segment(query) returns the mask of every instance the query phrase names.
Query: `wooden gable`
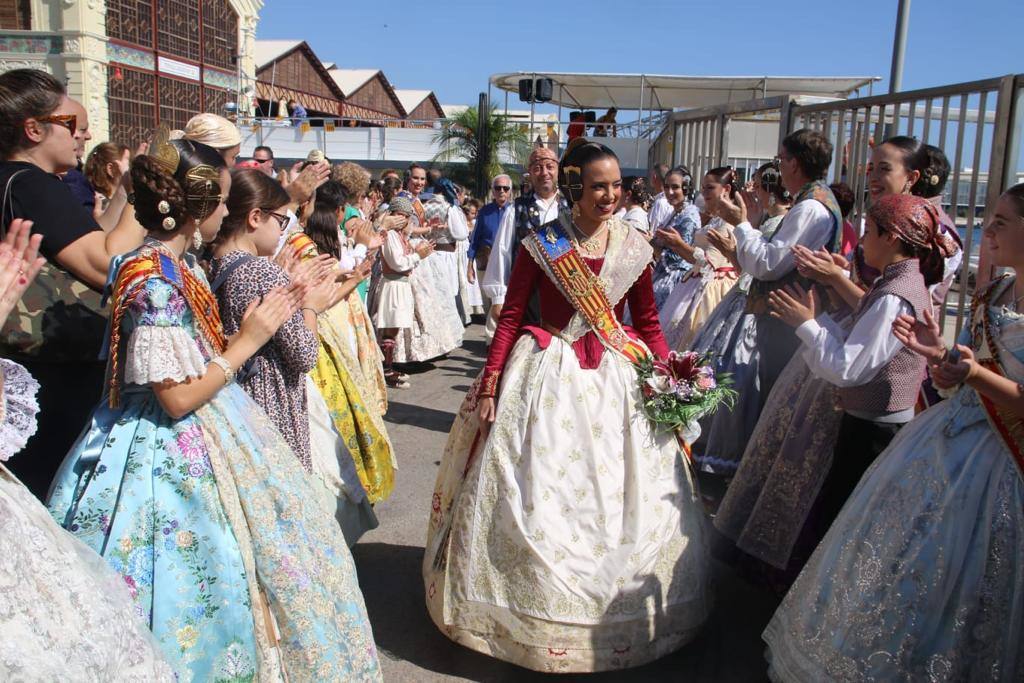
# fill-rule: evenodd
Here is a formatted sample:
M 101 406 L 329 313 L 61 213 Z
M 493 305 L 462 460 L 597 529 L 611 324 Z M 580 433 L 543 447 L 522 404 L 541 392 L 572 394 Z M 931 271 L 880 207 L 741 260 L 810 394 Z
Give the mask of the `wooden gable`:
M 307 44 L 301 43 L 293 49 L 261 67 L 256 72 L 259 95 L 265 97 L 295 99 L 303 104 L 306 109 L 332 114 L 341 114 L 344 96 Z
M 422 102 L 409 112 L 407 118 L 415 121 L 440 119 L 445 117 L 443 109 L 432 92 L 428 97 L 424 98 Z
M 362 109 L 366 109 L 383 115 L 388 118 L 400 119 L 405 117 L 405 113 L 398 99 L 390 85 L 381 72 L 377 72 L 373 77 L 350 94 L 346 99 L 346 103 Z

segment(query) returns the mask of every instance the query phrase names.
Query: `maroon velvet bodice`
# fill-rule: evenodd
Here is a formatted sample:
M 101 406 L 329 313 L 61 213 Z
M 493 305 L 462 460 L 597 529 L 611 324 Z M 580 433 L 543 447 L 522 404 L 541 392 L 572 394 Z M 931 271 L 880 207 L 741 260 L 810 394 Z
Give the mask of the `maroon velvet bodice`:
M 521 325 L 530 299 L 535 291 L 539 294 L 542 321 L 548 326 L 563 330 L 576 311 L 528 253 L 520 253 L 516 257 L 503 307 L 489 352 L 482 381 L 481 396 L 494 396 L 502 370 L 517 340 L 524 334 L 532 334 L 541 348 L 547 348 L 553 335 L 543 326 Z M 628 302 L 633 326 L 624 326 L 625 332 L 633 338 L 642 340 L 659 359 L 667 356 L 669 350 L 660 325 L 652 287 L 652 270 L 648 265 L 623 298 L 615 307 L 615 315 L 620 321 Z M 572 344 L 581 369 L 597 369 L 606 349 L 592 330 Z M 604 262 L 603 258 L 583 258 L 593 272 L 599 273 Z

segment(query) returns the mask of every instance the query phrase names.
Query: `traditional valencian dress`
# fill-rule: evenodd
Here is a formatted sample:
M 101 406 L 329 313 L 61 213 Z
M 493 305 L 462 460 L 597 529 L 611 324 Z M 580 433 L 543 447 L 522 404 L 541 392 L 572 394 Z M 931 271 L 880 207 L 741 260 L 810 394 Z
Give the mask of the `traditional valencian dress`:
M 172 670 L 163 658 L 134 605 L 125 582 L 95 552 L 58 526 L 37 499 L 7 468 L 0 463 L 0 676 L 3 680 L 174 681 Z M 36 430 L 38 384 L 21 365 L 0 358 L 0 461 L 5 461 L 21 449 Z
M 106 396 L 60 469 L 48 506 L 57 520 L 102 556 L 121 575 L 180 680 L 379 680 L 376 651 L 348 547 L 335 521 L 324 513 L 310 478 L 271 421 L 238 384 L 225 385 L 210 401 L 178 420 L 167 415 L 152 390 L 153 383 L 180 382 L 203 377 L 208 360 L 222 351 L 225 342 L 215 299 L 195 262 L 181 260 L 150 240 L 114 263 L 109 402 Z
M 326 311 L 318 316 L 319 352 L 317 362 L 309 374 L 318 392 L 326 402 L 334 428 L 341 437 L 349 454 L 348 459 L 354 466 L 369 503 L 375 504 L 386 499 L 393 491 L 396 465 L 392 446 L 383 423 L 379 416 L 367 409 L 358 387 L 353 381 L 338 341 L 344 333 L 335 328 L 337 318 L 330 316 Z M 316 245 L 303 233 L 296 233 L 288 238 L 287 245 L 302 259 L 314 258 L 318 255 Z M 359 493 L 347 491 L 352 487 L 347 485 L 336 491 L 341 502 Z M 349 462 L 341 462 L 340 467 L 342 473 L 348 470 Z M 357 292 L 348 298 L 359 298 Z M 322 439 L 323 431 L 318 429 L 318 434 Z M 339 509 L 340 513 L 345 514 L 347 510 Z
M 1024 484 L 1024 426 L 1020 417 L 990 402 L 969 386 L 961 386 L 952 397 L 919 415 L 902 430 L 868 470 L 763 634 L 770 648 L 771 674 L 779 681 L 843 680 L 1018 681 L 1024 679 Z M 975 301 L 970 321 L 959 341 L 974 348 L 979 362 L 1016 382 L 1024 382 L 1024 315 L 990 303 L 1013 284 L 1008 278 L 998 281 Z
M 691 263 L 667 247 L 662 250 L 653 273 L 653 286 L 656 308 L 660 310 L 672 292 L 692 267 Z M 662 225 L 652 225 L 652 234 L 655 229 L 675 230 L 688 245 L 693 243 L 695 232 L 701 228 L 700 212 L 694 204 L 686 202 L 684 206 L 673 210 Z
M 686 351 L 712 312 L 737 282 L 738 270 L 709 241 L 707 235 L 710 229 L 731 234 L 733 227 L 716 216 L 706 225 L 696 231 L 694 241 L 696 263 L 669 295 L 660 311 L 659 317 L 669 349 Z
M 657 432 L 641 411 L 637 374 L 628 354 L 649 350 L 662 357 L 668 352 L 659 328 L 651 286 L 650 245 L 633 227 L 613 217 L 604 258 L 583 258 L 572 247 L 569 223 L 550 222 L 526 238 L 512 271 L 510 286 L 484 372 L 461 407 L 449 437 L 435 488 L 423 570 L 428 608 L 436 625 L 451 639 L 480 652 L 536 670 L 558 672 L 588 672 L 636 666 L 665 655 L 692 639 L 710 612 L 709 559 L 704 519 L 687 465 L 673 433 Z M 494 396 L 500 382 L 495 421 L 485 439 L 478 432 L 477 395 Z M 542 325 L 520 326 L 533 292 L 540 293 Z M 619 327 L 618 319 L 628 302 L 637 329 Z

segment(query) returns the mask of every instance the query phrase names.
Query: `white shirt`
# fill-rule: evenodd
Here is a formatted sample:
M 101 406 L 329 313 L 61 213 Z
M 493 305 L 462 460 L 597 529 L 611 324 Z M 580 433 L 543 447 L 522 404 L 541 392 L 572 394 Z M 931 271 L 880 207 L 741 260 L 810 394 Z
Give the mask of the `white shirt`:
M 887 294 L 877 298 L 861 315 L 847 335 L 826 312 L 799 326 L 795 333 L 804 346 L 803 358 L 814 375 L 838 387 L 851 387 L 863 385 L 874 379 L 880 370 L 904 347 L 892 332 L 892 324 L 900 314 L 913 315 L 913 309 L 906 301 L 895 295 Z M 906 419 L 878 420 L 878 415 L 866 415 L 850 411 L 855 416 L 870 420 L 900 422 Z M 901 416 L 902 411 L 889 417 Z M 908 419 L 914 415 L 911 409 Z
M 487 269 L 481 282 L 481 292 L 491 300 L 492 305 L 499 305 L 504 303 L 512 267 L 512 262 L 515 250 L 518 246 L 515 242 L 515 212 L 514 208 L 504 212 L 496 234 L 488 262 Z M 540 224 L 542 225 L 558 218 L 559 203 L 557 193 L 547 200 L 535 195 L 535 204 L 540 213 Z
M 648 219 L 648 213 L 638 206 L 634 206 L 623 214 L 622 219 L 633 227 L 644 233 L 650 233 L 650 225 Z
M 464 212 L 459 206 L 450 206 L 448 213 L 448 230 L 451 236 L 452 240 L 456 242 L 468 239 L 469 235 L 469 229 Z
M 668 217 L 673 213 L 673 209 L 671 205 L 665 197 L 663 191 L 653 198 L 652 205 L 648 215 L 648 222 L 650 226 L 663 226 Z
M 792 246 L 799 244 L 813 250 L 821 249 L 832 235 L 834 229 L 832 215 L 819 201 L 809 199 L 797 203 L 786 215 L 782 223 L 769 241 L 746 220 L 734 228 L 737 244 L 737 258 L 743 272 L 751 274 L 755 279 L 769 281 L 779 279 L 795 269 Z
M 399 272 L 404 272 L 412 270 L 420 261 L 420 257 L 416 252 L 405 253 L 405 249 L 400 236 L 398 232 L 394 230 L 389 230 L 381 249 L 381 256 L 390 268 Z

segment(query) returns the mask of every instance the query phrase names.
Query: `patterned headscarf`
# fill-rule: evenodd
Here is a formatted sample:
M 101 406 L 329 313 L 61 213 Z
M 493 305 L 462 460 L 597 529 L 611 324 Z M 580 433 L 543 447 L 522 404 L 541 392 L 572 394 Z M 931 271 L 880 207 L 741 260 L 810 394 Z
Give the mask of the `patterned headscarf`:
M 407 197 L 396 195 L 389 203 L 388 210 L 393 213 L 397 213 L 411 217 L 414 213 L 414 209 L 412 203 Z
M 941 230 L 940 217 L 934 206 L 926 199 L 912 195 L 897 195 L 884 195 L 870 207 L 869 216 L 881 230 L 894 234 L 903 242 L 915 248 L 920 254 L 920 268 L 926 283 L 930 285 L 941 281 L 943 277 L 944 259 L 953 255 L 957 248 L 955 242 Z

